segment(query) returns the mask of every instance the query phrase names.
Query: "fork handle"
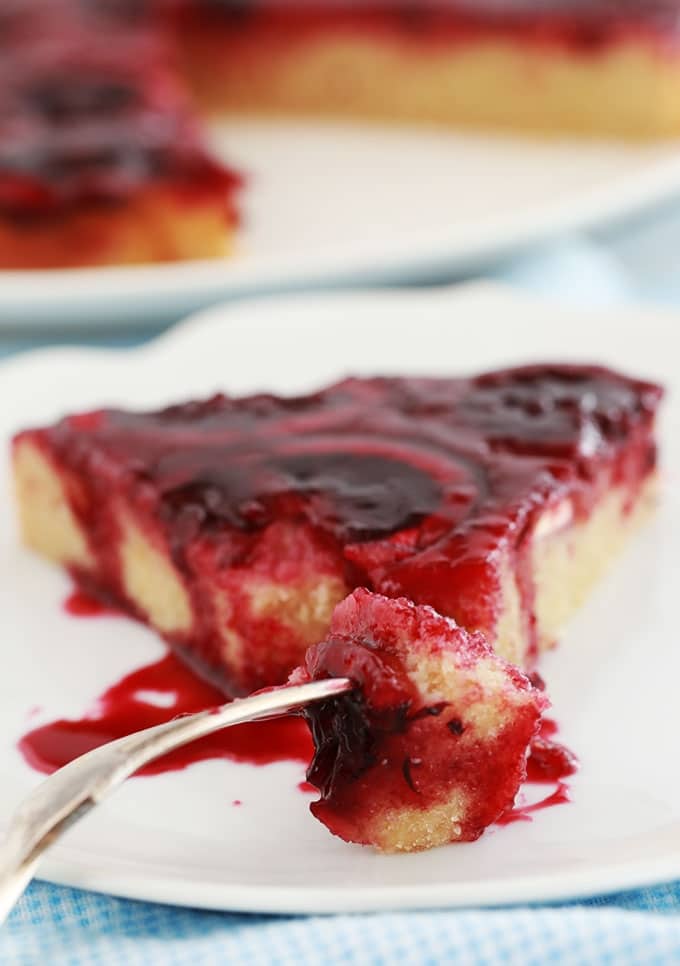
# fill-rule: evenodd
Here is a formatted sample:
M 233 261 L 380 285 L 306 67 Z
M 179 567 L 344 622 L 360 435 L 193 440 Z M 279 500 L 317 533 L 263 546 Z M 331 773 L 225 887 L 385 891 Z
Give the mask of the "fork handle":
M 0 874 L 0 925 L 2 925 L 32 879 L 41 857 L 37 856 L 31 861 L 24 861 L 17 865 L 8 865 L 7 869 Z M 4 870 L 5 864 L 4 850 L 0 850 L 0 863 Z
M 139 768 L 172 750 L 194 740 L 232 725 L 297 711 L 309 703 L 334 697 L 352 689 L 351 680 L 339 678 L 277 688 L 240 699 L 218 708 L 180 717 L 108 743 L 81 756 L 57 771 L 37 786 L 18 808 L 11 820 L 5 841 L 0 847 L 0 925 L 32 878 L 44 852 L 56 842 L 68 828 L 80 819 Z

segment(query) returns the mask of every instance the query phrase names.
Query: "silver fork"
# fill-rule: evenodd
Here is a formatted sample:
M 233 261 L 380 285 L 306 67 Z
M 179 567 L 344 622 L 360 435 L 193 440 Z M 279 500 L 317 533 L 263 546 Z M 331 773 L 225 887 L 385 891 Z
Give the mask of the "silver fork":
M 44 853 L 67 830 L 138 769 L 169 751 L 229 726 L 298 711 L 305 705 L 333 697 L 349 691 L 353 685 L 349 679 L 338 678 L 279 688 L 234 701 L 219 707 L 180 717 L 111 742 L 81 756 L 46 779 L 24 800 L 12 817 L 5 840 L 0 847 L 0 924 L 4 921 L 30 881 Z

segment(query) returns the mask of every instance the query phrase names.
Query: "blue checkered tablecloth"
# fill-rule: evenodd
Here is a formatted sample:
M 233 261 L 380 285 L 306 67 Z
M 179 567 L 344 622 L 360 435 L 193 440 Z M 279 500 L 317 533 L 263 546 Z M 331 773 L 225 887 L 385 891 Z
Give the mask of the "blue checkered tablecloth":
M 130 966 L 211 966 L 222 963 L 243 966 L 299 966 L 303 964 L 367 964 L 385 966 L 450 963 L 537 966 L 544 964 L 668 964 L 680 961 L 680 888 L 668 886 L 589 901 L 581 905 L 503 910 L 440 911 L 327 917 L 275 917 L 204 912 L 129 901 L 38 883 L 32 886 L 0 937 L 0 962 L 4 965 L 100 966 L 119 963 Z
M 680 962 L 680 882 L 572 904 L 493 910 L 438 911 L 327 917 L 291 917 L 213 913 L 123 900 L 43 883 L 33 883 L 0 933 L 0 966 L 110 966 L 199 966 L 203 964 L 357 964 L 518 964 L 663 964 Z M 494 276 L 524 289 L 586 305 L 621 305 L 643 300 L 680 306 L 680 202 L 609 231 L 561 240 L 499 266 Z M 0 336 L 0 357 L 43 343 L 39 338 Z M 91 344 L 129 345 L 129 338 L 103 332 Z

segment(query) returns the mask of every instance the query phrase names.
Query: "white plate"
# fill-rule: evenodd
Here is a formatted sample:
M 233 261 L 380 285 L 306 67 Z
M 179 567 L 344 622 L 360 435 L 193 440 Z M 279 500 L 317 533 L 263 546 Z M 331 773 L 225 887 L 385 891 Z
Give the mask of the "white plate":
M 425 277 L 446 277 L 477 270 L 513 250 L 570 229 L 580 228 L 621 216 L 680 190 L 680 151 L 676 143 L 635 147 L 616 143 L 546 142 L 361 125 L 235 122 L 214 128 L 214 145 L 251 177 L 243 196 L 244 222 L 237 255 L 227 260 L 141 267 L 38 272 L 0 272 L 0 326 L 70 326 L 87 324 L 137 326 L 160 320 L 175 320 L 187 312 L 229 296 L 331 284 L 400 282 Z
M 302 912 L 503 903 L 581 896 L 680 876 L 680 770 L 678 760 L 680 649 L 677 645 L 677 554 L 680 538 L 680 410 L 673 396 L 666 407 L 663 438 L 669 486 L 659 514 L 592 598 L 543 668 L 565 741 L 579 754 L 583 766 L 572 782 L 574 803 L 535 814 L 534 821 L 491 830 L 475 843 L 409 856 L 385 857 L 335 839 L 306 811 L 309 798 L 296 789 L 302 767 L 288 762 L 262 767 L 215 761 L 196 764 L 187 771 L 131 781 L 55 849 L 43 871 L 52 880 L 140 898 L 227 909 Z M 50 419 L 69 409 L 106 403 L 154 405 L 224 387 L 237 392 L 267 387 L 283 391 L 307 389 L 345 372 L 462 372 L 534 358 L 593 358 L 663 380 L 677 392 L 680 387 L 678 324 L 674 317 L 644 313 L 592 316 L 573 314 L 517 298 L 503 290 L 476 287 L 439 294 L 372 294 L 272 301 L 211 310 L 148 347 L 128 354 L 72 350 L 42 351 L 0 367 L 0 436 L 28 423 Z M 14 532 L 3 446 L 0 470 L 0 613 L 2 617 L 2 676 L 0 680 L 0 826 L 19 799 L 39 780 L 14 749 L 17 736 L 41 720 L 82 713 L 96 694 L 120 675 L 158 656 L 162 647 L 144 627 L 120 619 L 72 620 L 59 609 L 69 583 L 61 574 L 18 547 Z M 30 707 L 43 709 L 28 721 Z

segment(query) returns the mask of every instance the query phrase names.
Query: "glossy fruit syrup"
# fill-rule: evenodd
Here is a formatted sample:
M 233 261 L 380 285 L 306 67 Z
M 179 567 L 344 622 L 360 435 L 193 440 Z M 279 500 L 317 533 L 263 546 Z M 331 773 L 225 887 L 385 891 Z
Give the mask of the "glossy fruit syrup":
M 531 804 L 515 806 L 504 813 L 496 820 L 495 824 L 503 826 L 520 822 L 532 820 L 532 814 L 557 805 L 568 804 L 571 800 L 569 789 L 565 782 L 558 781 L 555 790 L 544 798 Z
M 194 675 L 169 651 L 163 658 L 130 673 L 104 692 L 82 718 L 51 721 L 28 732 L 19 742 L 19 748 L 26 761 L 36 770 L 49 774 L 81 755 L 107 742 L 139 730 L 163 723 L 177 716 L 217 706 L 225 702 L 224 694 Z M 139 773 L 147 775 L 179 770 L 197 761 L 222 758 L 257 765 L 281 761 L 297 761 L 307 765 L 313 750 L 308 727 L 301 718 L 288 717 L 234 726 L 180 748 L 144 767 Z
M 79 617 L 91 617 L 108 615 L 113 616 L 120 613 L 113 608 L 109 607 L 96 597 L 79 589 L 74 589 L 67 597 L 64 602 L 64 609 L 70 616 Z

